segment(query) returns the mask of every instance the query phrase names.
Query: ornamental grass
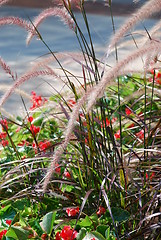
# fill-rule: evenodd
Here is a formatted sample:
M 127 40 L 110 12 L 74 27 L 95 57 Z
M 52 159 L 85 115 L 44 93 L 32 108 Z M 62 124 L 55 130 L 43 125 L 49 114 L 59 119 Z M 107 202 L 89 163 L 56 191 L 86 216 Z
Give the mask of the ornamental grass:
M 136 24 L 160 12 L 161 8 L 161 0 L 150 0 L 141 7 L 116 31 L 115 26 L 115 19 L 112 13 L 112 2 L 108 1 L 109 10 L 111 14 L 111 22 L 113 29 L 113 35 L 102 59 L 97 58 L 84 1 L 59 0 L 58 6 L 44 10 L 34 19 L 25 20 L 12 16 L 0 18 L 0 25 L 16 25 L 25 29 L 27 33 L 26 44 L 30 43 L 35 36 L 46 46 L 47 55 L 42 57 L 27 71 L 18 77 L 1 56 L 0 65 L 2 70 L 14 80 L 13 85 L 8 88 L 0 100 L 1 117 L 0 148 L 0 239 L 5 240 L 47 239 L 64 240 L 76 239 L 81 240 L 147 239 L 156 240 L 161 239 L 161 173 L 161 82 L 160 51 L 161 47 L 160 38 L 160 20 L 150 29 L 140 33 L 141 43 L 139 47 L 132 31 Z M 69 27 L 69 31 L 73 31 L 79 43 L 80 52 L 55 52 L 50 48 L 39 30 L 39 26 L 47 17 L 58 17 Z M 48 99 L 32 91 L 30 98 L 30 106 L 27 105 L 25 95 L 20 88 L 25 82 L 34 80 L 39 77 L 43 77 L 45 82 L 51 77 L 68 87 L 68 91 L 60 92 L 56 91 L 53 84 L 53 94 Z M 25 111 L 24 116 L 13 116 L 5 113 L 3 106 L 14 92 L 20 95 Z M 120 60 L 118 49 L 132 44 L 136 47 Z M 77 7 L 84 21 L 84 28 L 80 27 L 73 7 Z M 77 63 L 79 67 L 77 75 L 63 65 L 65 61 L 72 66 Z M 115 55 L 114 64 L 109 65 L 111 54 Z M 130 69 L 133 62 L 139 70 Z M 142 62 L 141 68 L 136 62 L 139 58 Z M 5 3 L 10 1 L 0 1 L 0 6 Z M 56 68 L 50 65 L 56 63 Z

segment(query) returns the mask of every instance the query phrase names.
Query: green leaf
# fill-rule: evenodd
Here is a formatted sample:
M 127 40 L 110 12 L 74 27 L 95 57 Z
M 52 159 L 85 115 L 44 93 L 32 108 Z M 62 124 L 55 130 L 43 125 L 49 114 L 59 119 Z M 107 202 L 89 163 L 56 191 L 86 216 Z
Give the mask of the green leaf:
M 9 237 L 10 237 L 16 240 L 26 240 L 28 238 L 29 232 L 25 230 L 20 227 L 11 226 L 9 230 L 7 231 L 6 236 Z
M 120 222 L 128 220 L 130 216 L 130 213 L 127 211 L 121 208 L 112 207 L 111 209 L 112 211 L 113 216 L 115 221 Z
M 108 228 L 108 225 L 99 225 L 99 227 L 98 225 L 96 229 L 98 233 L 99 232 L 101 234 L 103 234 L 101 235 L 105 237 L 105 233 Z
M 88 216 L 86 216 L 85 219 L 84 219 L 78 224 L 82 227 L 90 227 L 92 224 L 92 222 Z
M 40 116 L 39 116 L 31 122 L 33 123 L 31 124 L 34 124 L 36 126 L 41 126 L 41 125 L 43 121 L 44 117 L 42 115 Z
M 76 239 L 79 240 L 81 240 L 85 237 L 86 233 L 87 230 L 85 228 L 81 228 L 78 234 L 77 235 Z
M 29 208 L 29 201 L 26 199 L 20 199 L 22 200 L 18 200 L 13 203 L 12 204 L 13 207 L 19 210 L 24 210 L 24 209 L 27 205 Z
M 10 206 L 12 205 L 9 205 L 5 206 L 6 207 L 0 209 L 0 219 L 13 219 L 16 214 L 16 211 Z
M 40 225 L 41 225 L 42 228 L 46 233 L 50 235 L 52 231 L 53 225 L 55 220 L 56 214 L 56 212 L 50 212 L 48 213 L 44 216 L 43 220 Z
M 95 240 L 106 240 L 100 233 L 96 232 L 89 232 L 91 233 L 87 233 L 87 235 L 82 239 L 85 240 L 92 240 L 90 239 L 95 238 Z

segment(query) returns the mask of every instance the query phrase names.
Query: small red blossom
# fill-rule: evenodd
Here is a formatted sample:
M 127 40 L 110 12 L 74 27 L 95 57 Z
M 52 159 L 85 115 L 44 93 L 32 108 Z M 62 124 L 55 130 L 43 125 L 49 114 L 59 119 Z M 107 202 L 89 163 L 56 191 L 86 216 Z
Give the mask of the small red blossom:
M 47 233 L 43 233 L 41 236 L 41 239 L 43 240 L 47 240 L 48 238 L 48 237 Z
M 126 115 L 131 115 L 132 113 L 132 111 L 128 108 L 126 106 L 125 111 Z
M 98 215 L 103 215 L 106 211 L 107 210 L 103 207 L 101 205 L 96 213 Z
M 7 231 L 6 228 L 4 231 L 3 229 L 0 233 L 0 240 L 2 239 L 5 234 L 6 236 Z
M 6 224 L 11 225 L 12 221 L 12 220 L 7 219 L 6 222 Z
M 2 140 L 1 143 L 3 147 L 10 145 L 9 144 L 8 140 Z
M 112 121 L 110 122 L 115 123 L 113 122 L 117 121 L 117 117 L 112 118 Z
M 31 124 L 30 129 L 30 131 L 33 132 L 31 133 L 36 135 L 40 130 L 40 127 L 36 127 L 35 125 Z
M 134 127 L 135 126 L 133 122 L 132 124 L 131 124 L 126 128 L 130 128 L 129 129 Z
M 142 130 L 135 134 L 140 140 L 144 139 L 144 130 L 142 128 Z
M 44 152 L 47 150 L 45 149 L 48 149 L 51 145 L 50 141 L 46 140 L 39 142 L 38 147 L 39 145 L 39 149 Z
M 73 229 L 71 229 L 71 226 L 64 226 L 64 228 L 62 230 L 60 234 L 60 236 L 62 239 L 63 240 L 74 240 L 77 236 L 78 232 Z
M 156 81 L 157 84 L 161 85 L 161 78 L 157 78 Z
M 68 101 L 68 106 L 71 107 L 73 107 L 76 103 L 77 102 L 71 99 Z
M 120 139 L 120 130 L 118 130 L 114 135 L 115 139 Z
M 1 126 L 2 124 L 2 129 L 4 130 L 8 130 L 8 123 L 6 119 L 2 119 L 0 122 Z
M 93 240 L 95 240 L 95 238 L 90 239 Z
M 155 174 L 155 172 L 153 172 L 150 174 L 150 178 L 147 172 L 146 175 L 146 180 L 150 179 L 151 180 L 154 178 Z
M 33 121 L 33 117 L 31 115 L 28 119 L 28 122 L 32 123 L 31 122 Z
M 61 240 L 60 232 L 57 232 L 55 236 L 56 237 L 55 240 Z
M 155 82 L 160 85 L 161 85 L 161 72 L 156 72 L 155 70 L 154 82 Z M 149 81 L 152 82 L 153 82 L 153 78 L 150 78 Z M 153 71 L 152 69 L 151 74 L 154 75 L 154 70 Z
M 71 174 L 67 171 L 65 171 L 64 174 L 65 177 L 69 179 L 71 178 Z
M 58 163 L 56 163 L 55 166 L 55 171 L 56 173 L 60 173 L 61 172 L 61 168 L 60 168 Z
M 35 95 L 37 94 L 33 91 L 32 90 L 31 95 L 32 93 L 31 100 L 33 104 L 30 108 L 30 110 L 34 110 L 36 108 L 43 106 L 45 103 L 46 101 L 47 103 L 47 99 L 44 98 L 44 100 L 41 96 Z
M 24 145 L 28 146 L 29 144 L 29 142 L 25 140 L 23 140 L 17 144 L 19 145 L 17 146 L 26 146 Z
M 79 213 L 79 207 L 75 208 L 68 208 L 67 207 L 66 212 L 70 218 L 72 215 L 72 217 Z
M 1 132 L 0 135 L 0 139 L 5 139 L 7 137 L 7 133 L 5 132 Z
M 101 124 L 101 128 L 106 127 L 104 126 L 108 127 L 110 124 L 110 120 L 107 118 L 106 117 L 105 122 L 103 119 L 103 124 Z

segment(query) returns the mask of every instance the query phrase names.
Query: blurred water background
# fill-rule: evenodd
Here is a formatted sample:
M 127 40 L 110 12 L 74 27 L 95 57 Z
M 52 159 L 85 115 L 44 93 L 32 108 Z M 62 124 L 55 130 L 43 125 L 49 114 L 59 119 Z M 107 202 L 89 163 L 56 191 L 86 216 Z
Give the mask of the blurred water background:
M 7 63 L 15 74 L 19 77 L 28 69 L 32 66 L 32 63 L 39 59 L 48 52 L 47 48 L 43 45 L 41 41 L 34 38 L 31 42 L 29 46 L 26 46 L 25 40 L 27 35 L 24 29 L 14 26 L 4 26 L 0 28 L 0 55 Z M 45 41 L 52 51 L 57 52 L 62 52 L 67 51 L 78 52 L 80 51 L 79 46 L 74 33 L 67 28 L 57 17 L 50 17 L 43 22 L 39 28 L 39 31 Z M 97 57 L 101 59 L 104 55 L 110 38 L 112 33 L 112 26 L 110 14 L 95 14 L 89 13 L 87 15 Z M 63 84 L 52 78 L 47 78 L 47 82 L 41 77 L 33 79 L 24 84 L 21 88 L 29 94 L 33 90 L 42 95 L 48 97 L 55 93 L 51 85 L 60 92 Z M 40 13 L 42 9 L 32 8 L 27 8 L 8 6 L 4 6 L 0 8 L 0 17 L 9 16 L 18 16 L 26 19 L 30 18 L 32 20 Z M 13 94 L 8 100 L 4 106 L 5 109 L 14 115 L 19 114 L 24 112 L 24 108 L 20 96 Z M 7 89 L 13 84 L 13 80 L 0 68 L 0 98 Z M 120 27 L 125 20 L 127 19 L 128 15 L 120 15 L 115 14 L 114 19 L 116 29 Z M 152 26 L 153 26 L 156 20 L 152 19 L 144 21 L 144 26 L 141 24 L 137 25 L 137 29 L 144 29 L 145 25 L 148 30 Z M 76 16 L 82 29 L 84 29 L 85 36 L 87 35 L 81 15 L 77 11 Z M 73 71 L 75 74 L 78 70 L 73 64 Z M 127 2 L 133 4 L 131 0 L 123 0 L 124 4 Z M 128 52 L 128 48 L 125 46 L 124 51 Z M 26 105 L 30 101 L 25 98 Z M 51 84 L 49 87 L 48 81 Z M 141 1 L 142 3 L 146 1 Z

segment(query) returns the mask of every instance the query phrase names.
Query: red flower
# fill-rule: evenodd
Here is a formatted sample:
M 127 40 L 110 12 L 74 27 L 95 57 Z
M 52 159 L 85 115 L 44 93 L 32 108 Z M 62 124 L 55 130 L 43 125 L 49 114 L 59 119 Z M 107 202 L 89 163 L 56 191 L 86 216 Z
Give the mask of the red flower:
M 129 115 L 133 112 L 128 108 L 126 107 L 125 110 L 126 115 Z
M 157 78 L 156 80 L 156 84 L 157 82 L 160 86 L 161 84 L 161 78 Z
M 107 117 L 105 121 L 103 119 L 103 124 L 101 124 L 101 128 L 105 127 L 106 125 L 108 127 L 110 125 L 110 121 Z M 105 123 L 106 123 L 106 124 L 105 125 Z
M 61 240 L 60 232 L 57 232 L 55 236 L 56 236 L 55 240 Z
M 155 175 L 155 172 L 153 172 L 150 174 L 150 178 L 149 177 L 147 173 L 146 174 L 146 180 L 151 179 L 149 180 L 152 180 Z
M 68 106 L 70 107 L 73 107 L 76 103 L 74 100 L 70 99 L 68 102 Z
M 32 133 L 32 134 L 36 134 L 35 135 L 40 131 L 40 127 L 37 127 L 32 124 L 31 123 L 30 130 Z
M 8 220 L 10 219 L 6 220 L 6 224 L 11 225 L 12 221 L 13 220 Z
M 74 216 L 79 213 L 79 207 L 75 208 L 68 208 L 66 209 L 66 213 L 67 213 L 69 217 L 72 216 Z
M 142 140 L 143 138 L 144 140 L 144 130 L 142 129 L 141 131 L 135 134 L 138 138 Z
M 6 235 L 7 231 L 6 228 L 4 231 L 3 229 L 0 233 L 0 240 L 1 240 L 4 235 Z
M 61 168 L 60 168 L 58 163 L 56 163 L 55 166 L 55 171 L 56 173 L 60 173 L 61 172 Z
M 156 83 L 161 85 L 161 72 L 156 73 L 155 71 L 156 74 L 155 75 L 154 80 Z M 153 79 L 151 78 L 148 80 L 151 82 L 153 82 Z M 150 72 L 153 74 L 154 76 L 154 70 Z
M 112 123 L 115 123 L 113 122 L 117 121 L 117 117 L 115 117 L 112 119 Z
M 7 137 L 7 133 L 5 132 L 1 132 L 0 135 L 0 139 L 5 139 Z
M 65 177 L 70 179 L 71 177 L 70 173 L 67 171 L 65 171 L 64 174 Z
M 2 119 L 0 122 L 1 126 L 2 124 L 2 129 L 4 130 L 8 130 L 8 123 L 6 119 Z
M 90 239 L 93 240 L 95 240 L 95 238 Z
M 63 240 L 74 240 L 77 236 L 77 231 L 76 231 L 73 229 L 71 229 L 71 226 L 64 226 L 64 227 L 61 232 L 60 235 L 62 239 Z
M 120 139 L 120 130 L 118 130 L 114 135 L 115 139 Z
M 24 145 L 28 146 L 29 144 L 29 142 L 25 140 L 22 140 L 19 144 L 18 142 L 18 146 L 26 146 Z
M 135 126 L 133 122 L 132 124 L 131 124 L 126 128 L 130 128 L 129 129 L 134 127 Z
M 41 236 L 41 239 L 43 240 L 47 240 L 48 239 L 48 235 L 45 233 L 44 232 Z
M 98 215 L 103 215 L 106 211 L 106 209 L 104 207 L 100 206 L 98 211 L 95 213 Z
M 45 152 L 45 150 L 49 148 L 51 145 L 51 144 L 48 140 L 44 140 L 43 143 L 41 140 L 41 143 L 40 141 L 38 145 L 41 151 Z
M 9 143 L 8 140 L 2 140 L 1 143 L 3 147 L 8 146 Z
M 44 103 L 48 100 L 44 98 L 43 100 L 42 97 L 37 95 L 36 94 L 33 90 L 31 93 L 32 94 L 31 99 L 31 100 L 33 104 L 31 108 L 30 106 L 30 110 L 32 110 L 36 108 L 41 107 L 43 104 L 44 106 Z
M 33 117 L 31 115 L 28 119 L 28 122 L 32 123 L 31 122 L 33 121 Z

